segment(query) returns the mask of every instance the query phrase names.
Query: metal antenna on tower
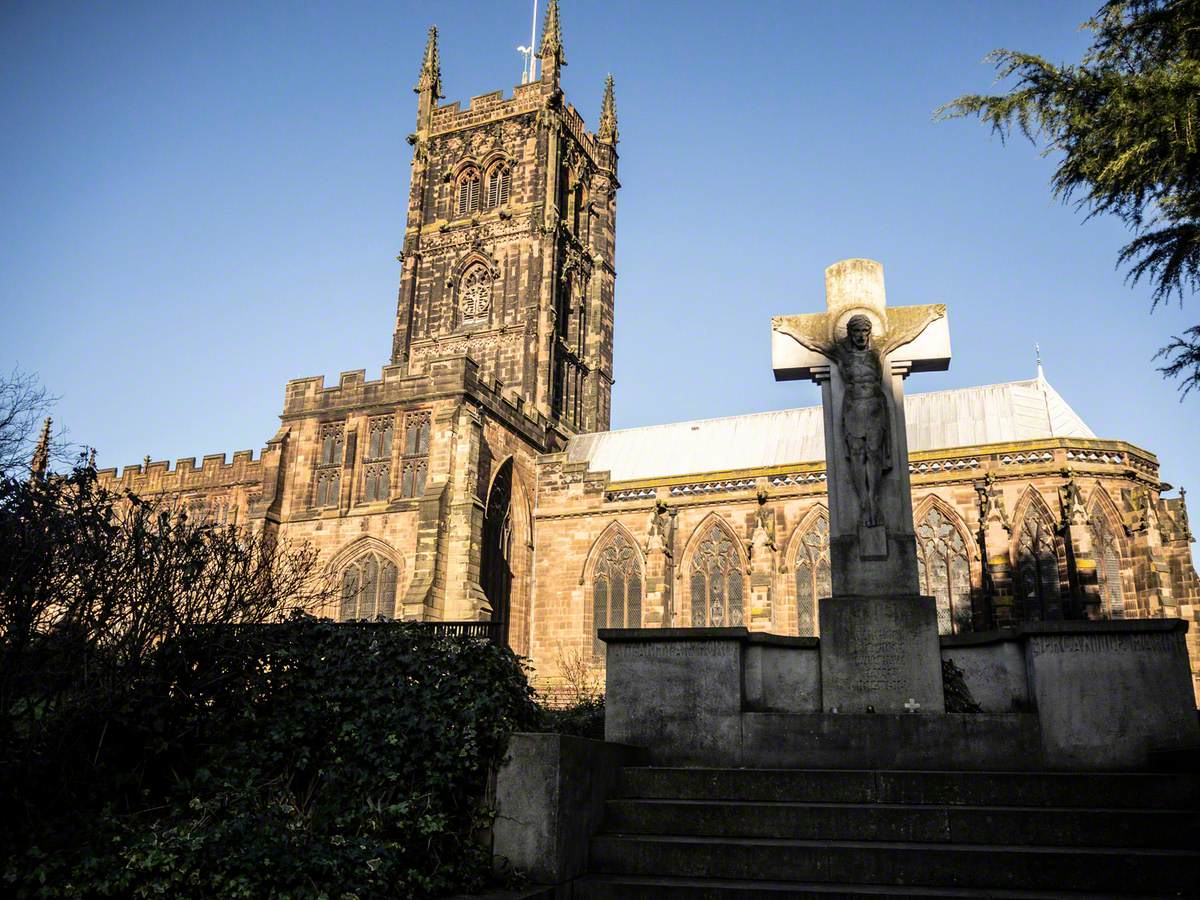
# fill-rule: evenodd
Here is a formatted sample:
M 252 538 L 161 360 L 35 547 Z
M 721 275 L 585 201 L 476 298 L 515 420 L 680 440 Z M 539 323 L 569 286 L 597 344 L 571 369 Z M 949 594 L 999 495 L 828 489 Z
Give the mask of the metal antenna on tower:
M 517 51 L 523 54 L 525 58 L 522 75 L 522 84 L 526 84 L 536 80 L 536 32 L 537 10 L 537 0 L 533 0 L 533 12 L 531 24 L 531 34 L 529 46 L 517 46 Z

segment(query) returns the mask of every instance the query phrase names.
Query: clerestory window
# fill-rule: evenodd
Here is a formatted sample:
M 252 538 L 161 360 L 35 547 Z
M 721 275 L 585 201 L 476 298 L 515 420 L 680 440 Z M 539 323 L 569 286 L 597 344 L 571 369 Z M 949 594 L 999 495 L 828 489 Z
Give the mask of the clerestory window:
M 428 471 L 431 415 L 429 411 L 419 411 L 405 415 L 405 443 L 402 464 L 401 496 L 407 498 L 419 497 L 424 494 Z
M 313 505 L 319 508 L 333 508 L 338 506 L 340 494 L 342 467 L 345 448 L 345 426 L 338 424 L 321 425 L 318 437 L 318 457 L 315 475 Z

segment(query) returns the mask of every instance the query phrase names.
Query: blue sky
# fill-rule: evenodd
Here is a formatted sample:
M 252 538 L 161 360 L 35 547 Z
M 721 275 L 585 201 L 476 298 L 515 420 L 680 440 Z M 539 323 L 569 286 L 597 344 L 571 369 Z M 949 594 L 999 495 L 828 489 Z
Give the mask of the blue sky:
M 771 380 L 769 317 L 822 308 L 824 266 L 852 255 L 882 260 L 891 304 L 947 302 L 955 350 L 951 371 L 911 377 L 909 392 L 1032 378 L 1037 340 L 1050 381 L 1101 437 L 1125 439 L 1159 454 L 1164 480 L 1200 488 L 1195 396 L 1183 403 L 1153 369 L 1155 348 L 1199 318 L 1197 300 L 1150 314 L 1148 288 L 1129 289 L 1113 262 L 1127 235 L 1116 221 L 1084 218 L 1048 196 L 1053 163 L 1023 141 L 1004 146 L 975 121 L 935 123 L 932 110 L 960 93 L 988 89 L 994 74 L 981 58 L 1000 45 L 1076 61 L 1088 42 L 1078 28 L 1099 2 L 676 2 L 562 0 L 566 95 L 595 127 L 605 73 L 615 75 L 621 131 L 614 428 L 818 403 L 815 387 Z M 412 2 L 9 2 L 0 10 L 0 294 L 0 363 L 35 372 L 60 399 L 55 415 L 75 441 L 96 446 L 101 467 L 261 447 L 276 429 L 286 379 L 363 368 L 375 378 L 389 353 L 411 152 L 403 137 L 414 128 L 416 80 L 426 27 L 438 24 L 446 98 L 464 100 L 520 81 L 519 43 L 528 41 L 530 4 L 523 0 Z

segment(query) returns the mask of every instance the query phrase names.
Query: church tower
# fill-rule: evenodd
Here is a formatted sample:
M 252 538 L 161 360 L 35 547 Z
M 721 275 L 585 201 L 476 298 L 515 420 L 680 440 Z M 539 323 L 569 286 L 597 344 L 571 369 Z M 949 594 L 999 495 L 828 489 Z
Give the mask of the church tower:
M 610 423 L 618 134 L 611 76 L 606 83 L 601 121 L 593 134 L 560 89 L 561 69 L 566 65 L 557 0 L 549 0 L 539 45 L 540 75 L 517 87 L 508 100 L 498 91 L 473 98 L 465 110 L 457 102 L 443 105 L 437 29 L 431 27 L 415 91 L 418 97 L 416 130 L 408 139 L 414 151 L 392 360 L 406 375 L 422 375 L 436 359 L 466 354 L 505 390 L 513 390 L 565 434 L 607 430 Z

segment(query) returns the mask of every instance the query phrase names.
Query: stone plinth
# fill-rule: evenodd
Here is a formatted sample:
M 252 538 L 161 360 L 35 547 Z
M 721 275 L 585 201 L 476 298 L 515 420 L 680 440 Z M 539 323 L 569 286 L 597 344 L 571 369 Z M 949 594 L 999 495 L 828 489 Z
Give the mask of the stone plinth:
M 601 629 L 600 638 L 606 642 L 606 740 L 647 747 L 653 760 L 664 748 L 674 761 L 685 764 L 704 764 L 721 757 L 740 744 L 743 683 L 742 646 L 749 634 L 746 628 Z
M 827 712 L 854 713 L 944 713 L 941 662 L 934 598 L 916 595 L 839 596 L 822 600 L 819 607 L 823 707 Z
M 496 815 L 492 830 L 494 856 L 498 864 L 503 861 L 539 884 L 562 884 L 582 874 L 586 870 L 588 843 L 603 821 L 605 800 L 614 792 L 620 767 L 638 764 L 642 756 L 637 748 L 558 734 L 516 733 L 511 737 L 507 753 L 496 779 Z

